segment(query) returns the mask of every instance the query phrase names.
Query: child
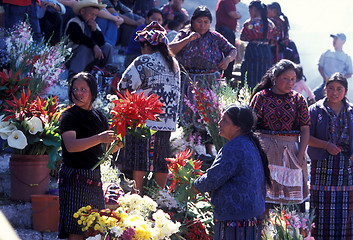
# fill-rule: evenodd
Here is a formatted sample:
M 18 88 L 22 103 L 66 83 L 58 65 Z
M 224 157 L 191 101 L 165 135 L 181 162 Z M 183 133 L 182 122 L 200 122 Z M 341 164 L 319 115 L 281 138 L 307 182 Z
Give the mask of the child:
M 316 102 L 315 100 L 315 96 L 311 89 L 309 88 L 305 82 L 306 81 L 306 77 L 303 74 L 303 69 L 301 65 L 297 65 L 296 72 L 297 77 L 297 81 L 294 86 L 293 89 L 299 93 L 302 93 L 304 90 L 308 98 L 308 105 L 310 105 Z

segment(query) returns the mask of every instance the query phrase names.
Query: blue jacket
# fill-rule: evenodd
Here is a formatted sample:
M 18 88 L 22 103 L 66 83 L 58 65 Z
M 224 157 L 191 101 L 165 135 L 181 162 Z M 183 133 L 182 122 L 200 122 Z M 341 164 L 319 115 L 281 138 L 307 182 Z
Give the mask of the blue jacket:
M 310 135 L 319 139 L 327 141 L 329 140 L 328 132 L 329 134 L 329 127 L 328 123 L 329 119 L 327 109 L 324 104 L 324 101 L 328 98 L 324 98 L 309 107 L 309 111 L 311 120 L 310 131 Z M 329 154 L 325 149 L 319 148 L 309 146 L 307 151 L 310 158 L 314 160 L 319 160 L 327 158 Z M 353 152 L 353 145 L 352 141 L 353 131 L 353 105 L 345 100 L 345 107 L 350 117 L 350 121 L 348 122 L 349 126 L 350 134 L 350 156 Z
M 214 218 L 220 221 L 234 220 L 238 221 L 251 219 L 252 217 L 262 218 L 265 210 L 265 201 L 266 191 L 264 171 L 261 158 L 258 149 L 248 135 L 241 135 L 227 142 L 219 152 L 214 162 L 204 175 L 198 178 L 194 183 L 195 188 L 202 192 L 211 192 L 212 203 L 214 207 Z

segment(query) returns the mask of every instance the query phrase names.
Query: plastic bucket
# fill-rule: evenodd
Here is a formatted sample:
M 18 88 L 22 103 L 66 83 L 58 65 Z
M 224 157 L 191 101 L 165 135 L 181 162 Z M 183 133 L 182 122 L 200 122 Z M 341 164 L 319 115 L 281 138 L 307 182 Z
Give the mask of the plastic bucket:
M 55 195 L 31 195 L 32 207 L 32 213 L 33 229 L 38 231 L 45 232 L 56 232 L 58 228 L 59 216 L 59 197 Z
M 49 159 L 48 155 L 24 155 L 12 154 L 10 159 L 9 166 L 11 174 L 11 198 L 14 200 L 27 201 L 31 201 L 31 195 L 45 194 L 48 190 L 49 186 L 49 177 L 50 169 L 47 168 L 48 161 Z

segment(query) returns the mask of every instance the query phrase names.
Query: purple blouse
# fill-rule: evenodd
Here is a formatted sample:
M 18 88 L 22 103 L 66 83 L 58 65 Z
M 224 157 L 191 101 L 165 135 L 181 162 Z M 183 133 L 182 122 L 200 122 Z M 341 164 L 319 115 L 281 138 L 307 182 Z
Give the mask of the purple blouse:
M 199 38 L 190 42 L 184 47 L 182 49 L 176 56 L 180 64 L 184 66 L 188 73 L 197 74 L 208 73 L 212 73 L 220 70 L 217 66 L 221 60 L 229 54 L 235 47 L 225 39 L 222 35 L 217 32 L 210 30 Z M 179 41 L 190 35 L 192 31 L 188 29 L 179 32 L 174 41 Z

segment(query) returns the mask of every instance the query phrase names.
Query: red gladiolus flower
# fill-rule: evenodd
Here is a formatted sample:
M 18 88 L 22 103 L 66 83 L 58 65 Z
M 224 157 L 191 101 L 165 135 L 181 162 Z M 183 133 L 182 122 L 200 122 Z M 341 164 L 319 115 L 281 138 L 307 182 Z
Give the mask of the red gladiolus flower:
M 115 128 L 117 133 L 124 137 L 126 133 L 126 127 L 129 126 L 132 128 L 135 128 L 143 126 L 147 120 L 155 121 L 157 114 L 164 113 L 162 109 L 163 105 L 159 100 L 158 96 L 154 94 L 148 96 L 143 93 L 137 94 L 134 92 L 130 94 L 127 90 L 125 96 L 124 96 L 119 93 L 117 94 L 121 98 L 112 102 L 116 105 L 111 112 L 113 116 L 112 121 L 110 128 Z

